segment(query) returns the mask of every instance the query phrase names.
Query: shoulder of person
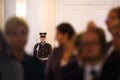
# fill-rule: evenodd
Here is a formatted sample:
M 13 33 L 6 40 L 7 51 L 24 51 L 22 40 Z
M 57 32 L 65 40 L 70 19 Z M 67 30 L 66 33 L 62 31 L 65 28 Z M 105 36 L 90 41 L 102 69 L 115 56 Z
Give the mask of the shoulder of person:
M 4 61 L 3 60 L 4 64 L 2 64 L 0 68 L 3 69 L 2 72 L 3 76 L 1 76 L 5 78 L 5 76 L 9 78 L 11 80 L 23 80 L 23 75 L 24 73 L 22 64 L 18 61 L 14 59 L 8 59 Z M 7 73 L 10 73 L 8 76 Z M 5 74 L 5 75 L 4 76 L 4 74 Z
M 35 46 L 37 46 L 41 43 L 36 43 Z
M 35 48 L 39 47 L 37 46 L 40 45 L 40 43 L 36 43 L 34 47 Z
M 63 49 L 62 47 L 57 47 L 53 49 L 53 54 L 56 53 L 60 53 L 64 50 Z
M 53 59 L 61 55 L 62 53 L 62 49 L 59 47 L 55 48 L 54 48 L 52 52 L 53 53 L 49 55 L 49 60 L 52 59 Z
M 114 50 L 112 53 L 111 57 L 115 60 L 119 60 L 120 62 L 120 51 L 118 51 Z
M 51 44 L 50 43 L 46 43 L 46 45 L 51 46 Z

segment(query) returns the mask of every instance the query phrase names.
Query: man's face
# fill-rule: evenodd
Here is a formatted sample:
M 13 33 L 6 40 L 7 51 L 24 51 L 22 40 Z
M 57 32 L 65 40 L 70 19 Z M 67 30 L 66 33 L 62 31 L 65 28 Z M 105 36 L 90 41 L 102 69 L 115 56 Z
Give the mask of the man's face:
M 23 50 L 26 44 L 28 35 L 27 29 L 23 26 L 18 26 L 14 28 L 13 32 L 12 32 L 8 35 L 7 36 L 7 40 L 11 48 L 21 50 Z
M 40 38 L 41 42 L 45 42 L 46 40 L 46 38 L 44 37 L 42 37 Z
M 114 24 L 115 26 L 119 21 L 117 14 L 113 11 L 110 11 L 109 15 L 108 13 L 108 17 L 106 21 L 107 27 L 110 32 L 112 32 L 110 31 L 114 28 Z
M 82 43 L 83 49 L 84 59 L 89 60 L 93 60 L 99 58 L 101 56 L 101 52 L 102 48 L 101 50 L 101 44 L 100 44 L 98 36 L 94 33 L 92 32 L 88 32 L 84 34 L 82 38 Z

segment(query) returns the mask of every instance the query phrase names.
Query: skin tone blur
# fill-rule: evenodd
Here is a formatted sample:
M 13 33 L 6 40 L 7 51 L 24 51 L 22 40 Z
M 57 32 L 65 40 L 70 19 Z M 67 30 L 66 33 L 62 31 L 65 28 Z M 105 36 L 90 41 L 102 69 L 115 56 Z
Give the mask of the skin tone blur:
M 84 60 L 87 62 L 89 62 L 93 64 L 94 65 L 96 63 L 98 63 L 96 62 L 100 60 L 102 55 L 101 54 L 102 47 L 101 47 L 98 36 L 93 32 L 88 32 L 84 34 L 82 38 L 82 44 L 83 48 Z
M 46 40 L 46 38 L 42 37 L 44 38 L 40 38 L 40 41 L 44 43 Z
M 27 29 L 23 26 L 18 26 L 14 28 L 13 32 L 12 32 L 8 35 L 7 36 L 7 40 L 15 56 L 20 60 L 22 60 L 24 56 L 24 48 L 27 42 L 28 34 Z
M 115 47 L 115 49 L 120 50 L 120 39 L 119 35 L 120 31 L 120 27 L 119 29 L 120 26 L 115 27 L 117 26 L 115 25 L 118 25 L 120 21 L 119 22 L 118 16 L 114 11 L 110 11 L 108 15 L 108 19 L 106 21 L 107 26 L 109 31 L 111 32 L 113 36 L 113 40 L 112 41 Z M 117 29 L 117 27 L 118 27 L 118 28 Z
M 108 17 L 106 21 L 107 27 L 110 32 L 111 32 L 111 31 L 114 27 L 115 24 L 119 22 L 118 16 L 114 11 L 110 11 L 108 15 Z

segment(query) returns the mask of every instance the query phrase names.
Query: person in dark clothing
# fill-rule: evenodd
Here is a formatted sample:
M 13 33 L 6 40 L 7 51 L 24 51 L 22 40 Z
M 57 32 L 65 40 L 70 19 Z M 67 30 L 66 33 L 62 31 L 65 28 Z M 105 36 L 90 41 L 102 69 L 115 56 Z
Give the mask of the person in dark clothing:
M 100 77 L 99 80 L 120 80 L 120 51 L 116 51 L 114 50 L 109 57 L 105 62 L 101 71 Z
M 11 58 L 10 56 L 11 50 L 10 52 L 9 47 L 6 41 L 2 32 L 0 30 L 0 80 L 23 80 L 23 68 L 21 64 L 15 59 Z
M 41 39 L 40 43 L 37 43 L 34 48 L 33 52 L 33 56 L 36 57 L 44 63 L 42 64 L 46 64 L 47 60 L 48 60 L 48 56 L 49 56 L 51 52 L 52 54 L 52 48 L 50 44 L 48 43 L 46 43 L 45 39 L 46 41 L 46 37 L 47 33 L 40 33 L 40 41 Z
M 114 50 L 109 51 L 109 53 L 106 57 L 106 58 L 103 68 L 101 72 L 101 76 L 100 80 L 119 80 L 120 78 L 120 34 L 119 34 L 120 30 L 120 28 L 116 30 L 119 30 L 119 31 L 118 33 L 112 35 L 115 35 L 113 37 L 113 41 L 112 45 L 114 46 L 113 49 Z
M 120 7 L 114 7 L 116 8 L 112 8 L 109 12 L 106 22 L 107 27 L 110 32 L 111 32 L 114 27 L 115 24 L 119 22 L 120 18 Z
M 106 22 L 107 27 L 110 33 L 112 34 L 112 31 L 114 29 L 114 25 L 115 25 L 120 22 L 120 7 L 114 7 L 116 8 L 112 8 L 109 12 Z M 112 41 L 111 41 L 107 43 L 105 52 L 107 53 L 105 54 L 109 54 L 110 51 L 113 50 L 113 46 Z M 112 35 L 112 36 L 113 36 L 114 35 Z
M 84 56 L 83 60 L 81 61 L 84 61 L 82 65 L 81 73 L 79 77 L 80 77 L 80 80 L 98 80 L 100 76 L 100 74 L 104 60 L 104 50 L 106 43 L 105 35 L 104 31 L 100 28 L 93 28 L 95 29 L 90 29 L 88 30 L 84 33 L 83 34 L 81 39 L 81 43 L 80 48 L 82 45 L 82 53 Z M 78 54 L 79 56 L 79 53 Z
M 26 55 L 24 56 L 24 60 L 22 61 L 23 69 L 24 67 L 25 80 L 44 80 L 44 68 L 42 64 L 42 62 L 40 62 L 37 58 Z M 27 53 L 23 53 L 25 54 Z
M 75 34 L 75 32 L 71 25 L 67 23 L 63 23 L 57 26 L 57 31 L 56 38 L 58 42 L 59 45 L 60 46 L 54 49 L 52 54 L 50 55 L 46 69 L 46 77 L 47 79 L 45 80 L 79 80 L 78 73 L 79 75 L 79 65 L 77 64 L 76 55 L 74 55 L 74 45 L 73 38 Z
M 110 52 L 109 50 L 109 54 L 106 56 L 106 60 L 104 64 L 103 69 L 101 73 L 101 80 L 120 80 L 120 22 L 116 23 L 118 24 L 114 23 L 117 24 L 113 26 L 115 27 L 111 30 L 111 32 L 113 36 L 112 44 L 113 48 Z
M 93 80 L 119 80 L 120 78 L 120 45 L 119 47 L 120 41 L 120 34 L 119 36 L 120 28 L 118 27 L 117 27 L 116 31 L 114 27 L 114 30 L 112 32 L 113 36 L 114 34 L 113 38 L 114 50 L 109 53 L 110 54 L 106 56 L 104 53 L 103 57 L 101 57 L 102 62 L 100 61 L 97 62 L 100 63 L 100 64 L 95 67 L 94 66 L 96 63 L 94 65 L 93 63 L 91 68 L 90 65 L 89 66 L 88 64 L 86 68 L 86 64 L 84 66 L 82 70 L 81 71 L 81 76 L 80 74 L 81 79 L 79 80 L 91 80 L 91 79 L 89 79 L 92 77 L 88 76 L 87 72 L 91 70 L 92 68 L 92 71 L 89 73 L 93 73 L 90 75 L 95 76 L 94 79 L 92 79 Z M 91 35 L 90 37 L 90 33 L 87 34 L 89 35 L 85 37 L 85 34 L 83 37 L 83 42 L 84 42 L 90 38 L 94 40 L 95 40 Z M 86 50 L 83 49 L 83 54 L 85 50 L 86 51 L 87 51 L 86 56 L 86 58 L 90 58 L 92 55 L 93 54 L 89 54 L 93 51 Z M 102 53 L 103 55 L 106 45 L 105 47 L 105 43 L 102 47 L 103 48 L 102 51 L 101 55 Z M 92 67 L 95 69 L 96 69 L 97 73 L 97 76 L 95 71 L 93 71 Z M 93 62 L 96 61 L 94 62 L 98 61 L 94 59 L 96 59 L 96 58 L 92 59 Z M 97 49 L 95 48 L 93 48 L 94 53 Z M 101 40 L 98 41 L 100 41 L 105 38 L 100 37 Z M 98 32 L 97 30 L 95 34 L 99 33 Z M 86 46 L 88 43 L 87 44 L 84 43 Z M 93 30 L 92 33 L 94 32 Z M 98 59 L 100 58 L 97 58 L 97 60 Z M 91 61 L 91 60 L 87 60 L 90 61 Z M 90 49 L 92 49 L 91 47 Z M 95 57 L 95 54 L 94 55 Z
M 24 20 L 20 18 L 16 17 L 10 17 L 12 18 L 8 19 L 5 25 L 5 32 L 8 44 L 9 44 L 10 48 L 13 53 L 11 57 L 15 58 L 16 59 L 22 64 L 24 72 L 24 80 L 43 80 L 44 75 L 43 74 L 44 70 L 43 72 L 44 68 L 43 69 L 42 64 L 37 58 L 27 55 L 27 54 L 24 49 L 27 42 L 28 32 L 29 32 L 28 27 L 28 26 Z
M 106 60 L 105 60 L 103 68 L 101 72 L 101 76 L 100 80 L 119 80 L 120 78 L 120 32 L 119 34 L 120 30 L 120 7 L 116 7 L 116 8 L 111 9 L 108 16 L 107 23 L 106 21 L 108 29 L 111 33 L 113 37 L 113 40 L 107 44 L 107 48 L 106 51 L 107 55 L 106 56 Z

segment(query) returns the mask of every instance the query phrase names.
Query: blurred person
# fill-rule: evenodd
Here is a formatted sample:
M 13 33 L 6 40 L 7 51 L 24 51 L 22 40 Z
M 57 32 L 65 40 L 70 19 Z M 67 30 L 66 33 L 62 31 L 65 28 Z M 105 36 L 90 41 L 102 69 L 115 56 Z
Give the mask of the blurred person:
M 7 43 L 2 32 L 0 30 L 0 80 L 23 80 L 24 75 L 23 74 L 23 68 L 21 64 L 15 59 L 11 57 L 10 56 L 11 51 L 10 51 Z
M 100 80 L 120 80 L 120 22 L 116 23 L 118 24 L 114 23 L 117 24 L 112 27 L 114 27 L 111 31 L 113 37 L 112 44 L 112 45 L 109 50 L 107 54 L 106 59 L 104 64 L 103 69 L 101 73 L 101 77 Z
M 81 71 L 81 77 L 80 75 L 81 79 L 79 80 L 99 80 L 100 74 L 100 73 L 102 69 L 104 58 L 104 50 L 106 42 L 105 34 L 103 30 L 99 28 L 94 28 L 96 29 L 92 29 L 88 30 L 84 33 L 83 34 L 81 40 L 81 44 L 80 48 L 82 45 L 82 53 L 84 56 L 83 60 L 84 62 L 83 69 Z M 101 78 L 100 80 L 102 80 Z
M 112 79 L 117 80 L 119 80 L 120 72 L 120 68 L 119 70 L 120 64 L 120 55 L 119 48 L 120 50 L 119 45 L 120 45 L 119 40 L 119 29 L 120 25 L 119 27 L 120 23 L 120 7 L 114 7 L 116 8 L 112 8 L 109 13 L 108 16 L 107 20 L 106 21 L 106 22 L 108 29 L 112 35 L 113 38 L 112 41 L 107 44 L 106 51 L 107 55 L 106 56 L 106 64 L 107 62 L 105 69 L 104 67 L 105 71 L 103 75 L 103 78 L 109 79 L 109 77 L 110 76 L 112 76 L 112 78 L 110 78 L 110 80 L 114 80 Z M 111 66 L 111 68 L 108 68 L 108 66 Z M 108 76 L 107 74 L 108 72 L 109 74 Z
M 114 29 L 114 25 L 115 25 L 120 22 L 120 7 L 117 7 L 113 8 L 109 11 L 108 16 L 106 22 L 107 27 L 110 33 L 113 34 L 110 32 Z M 111 41 L 107 43 L 106 50 L 106 54 L 108 54 L 113 50 L 113 46 L 112 41 Z M 113 35 L 112 34 L 112 36 L 113 36 Z
M 116 8 L 112 8 L 109 13 L 108 16 L 108 17 L 106 21 L 107 27 L 110 32 L 111 33 L 113 38 L 111 42 L 107 43 L 107 45 L 105 49 L 106 56 L 104 62 L 103 68 L 102 68 L 100 80 L 118 80 L 120 79 L 119 75 L 120 77 L 120 68 L 119 70 L 120 64 L 120 53 L 119 48 L 120 50 L 119 45 L 120 45 L 119 38 L 119 29 L 120 25 L 119 27 L 120 23 L 120 7 L 114 7 Z
M 108 30 L 111 32 L 111 31 L 114 27 L 115 26 L 112 26 L 120 21 L 120 7 L 116 7 L 114 8 L 113 8 L 109 11 L 108 16 L 106 22 Z
M 63 23 L 57 26 L 57 31 L 56 38 L 58 42 L 59 46 L 59 47 L 54 49 L 52 55 L 50 55 L 50 58 L 49 58 L 46 70 L 46 76 L 47 80 L 79 80 L 79 70 L 78 65 L 76 60 L 76 56 L 74 54 L 74 45 L 73 38 L 75 34 L 75 32 L 73 28 L 70 24 L 66 23 Z
M 83 75 L 82 76 L 83 76 L 83 80 L 85 79 L 85 80 L 119 80 L 120 79 L 120 53 L 119 50 L 120 48 L 118 48 L 118 46 L 116 45 L 117 48 L 116 49 L 114 49 L 114 51 L 112 51 L 112 53 L 109 56 L 107 56 L 107 59 L 104 53 L 104 51 L 106 46 L 105 45 L 107 44 L 105 43 L 105 35 L 103 35 L 103 31 L 101 32 L 100 29 L 97 30 L 97 29 L 96 30 L 95 29 L 91 31 L 88 31 L 87 34 L 86 33 L 83 35 L 82 40 L 83 40 L 83 43 L 82 44 L 83 44 L 83 52 L 86 56 L 85 58 L 86 58 L 86 63 L 83 70 L 83 73 L 82 73 Z M 97 36 L 96 36 L 96 38 L 95 38 L 95 35 L 98 35 L 99 37 L 98 41 L 97 41 Z M 114 37 L 118 39 L 118 33 L 117 33 L 117 36 Z M 90 47 L 90 44 L 89 41 L 91 40 L 91 47 Z M 118 43 L 119 41 L 117 41 L 117 43 L 116 43 L 116 41 L 113 43 L 120 44 Z M 100 47 L 100 41 L 102 46 Z M 92 43 L 94 43 L 94 46 L 92 46 Z M 99 52 L 99 55 L 95 54 Z M 101 52 L 101 56 L 100 56 L 100 52 Z M 89 74 L 89 71 L 91 71 Z M 114 32 L 116 34 L 116 32 Z M 90 79 L 91 77 L 92 79 Z M 99 35 L 98 35 L 99 32 Z M 101 35 L 101 37 L 100 36 Z M 86 47 L 85 46 L 86 45 Z M 95 45 L 97 45 L 95 46 Z M 89 46 L 87 47 L 87 46 Z M 90 65 L 90 64 L 92 64 Z M 94 33 L 94 34 L 93 33 Z M 113 40 L 114 40 L 114 39 Z M 96 41 L 95 40 L 96 40 Z M 88 42 L 87 42 L 88 41 Z M 93 42 L 92 41 L 93 41 Z M 98 42 L 99 42 L 99 43 Z M 99 46 L 98 46 L 99 45 Z M 89 64 L 88 63 L 89 63 Z M 91 70 L 92 70 L 92 71 Z M 84 74 L 83 74 L 84 73 Z M 93 77 L 92 77 L 93 76 Z
M 20 62 L 21 62 L 22 65 L 24 70 L 24 80 L 43 80 L 43 70 L 44 70 L 41 63 L 37 58 L 27 55 L 27 54 L 24 49 L 27 42 L 28 33 L 29 31 L 27 23 L 22 19 L 17 17 L 12 17 L 8 19 L 5 25 L 5 30 L 6 38 L 12 52 L 13 52 L 12 57 L 16 59 Z
M 47 33 L 39 33 L 40 35 L 40 43 L 37 43 L 34 48 L 33 52 L 33 56 L 37 57 L 37 58 L 43 62 L 43 65 L 45 65 L 48 60 L 48 56 L 49 56 L 51 52 L 52 54 L 52 48 L 50 44 L 46 42 L 46 37 Z

